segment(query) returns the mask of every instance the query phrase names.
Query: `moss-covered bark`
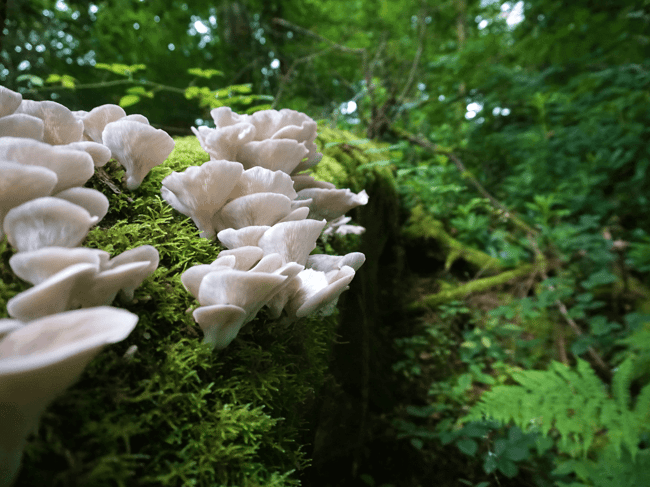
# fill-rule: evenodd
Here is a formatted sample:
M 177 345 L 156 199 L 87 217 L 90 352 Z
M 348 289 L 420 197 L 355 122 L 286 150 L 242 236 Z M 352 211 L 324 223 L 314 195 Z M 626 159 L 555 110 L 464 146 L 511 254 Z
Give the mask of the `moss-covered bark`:
M 224 352 L 213 352 L 201 343 L 202 334 L 189 312 L 197 304 L 180 283 L 180 274 L 191 265 L 213 262 L 221 249 L 218 244 L 201 238 L 190 219 L 172 209 L 160 196 L 161 180 L 173 171 L 208 160 L 194 137 L 176 139 L 176 148 L 166 163 L 153 169 L 140 188 L 132 192 L 116 193 L 110 186 L 121 188 L 122 168 L 111 162 L 105 169 L 112 186 L 94 176 L 89 183 L 110 198 L 109 212 L 82 245 L 104 249 L 114 255 L 144 244 L 154 245 L 160 253 L 160 268 L 136 290 L 134 303 L 117 300 L 114 304 L 140 316 L 135 330 L 125 341 L 105 349 L 89 366 L 78 383 L 53 403 L 44 414 L 37 435 L 29 440 L 17 486 L 191 485 L 284 486 L 300 484 L 300 472 L 309 465 L 314 424 L 306 421 L 314 416 L 318 393 L 328 376 L 329 360 L 338 324 L 337 316 L 305 318 L 287 327 L 267 319 L 262 312 Z M 394 189 L 392 179 L 378 171 L 357 171 L 359 163 L 351 164 L 337 147 L 329 147 L 318 176 L 357 191 L 369 184 L 376 184 L 369 191 L 374 209 L 383 201 L 380 188 Z M 7 264 L 14 251 L 4 243 L 0 244 L 0 316 L 6 316 L 6 301 L 28 286 L 13 276 Z M 316 252 L 337 249 L 349 252 L 363 245 L 356 236 L 322 242 Z M 360 219 L 374 238 L 388 239 L 385 226 L 369 217 Z M 366 266 L 374 275 L 378 274 L 377 248 L 368 247 Z M 359 150 L 361 164 L 372 160 Z M 373 277 L 361 277 L 374 290 Z M 355 138 L 351 134 L 336 132 L 338 138 Z M 369 325 L 346 322 L 342 327 Z
M 404 235 L 408 238 L 414 239 L 421 238 L 433 240 L 441 247 L 444 256 L 445 266 L 445 270 L 449 270 L 456 260 L 462 259 L 473 266 L 482 271 L 493 272 L 502 270 L 505 267 L 500 260 L 490 256 L 483 252 L 465 245 L 455 239 L 446 232 L 442 223 L 426 213 L 420 205 L 412 209 L 410 217 L 403 230 Z
M 514 279 L 541 272 L 545 264 L 541 262 L 537 264 L 525 264 L 520 266 L 515 269 L 503 272 L 494 276 L 479 279 L 455 286 L 453 288 L 441 291 L 435 294 L 429 295 L 424 297 L 418 301 L 410 304 L 407 309 L 413 311 L 427 307 L 434 307 L 455 300 L 461 300 L 473 293 L 482 292 L 486 291 L 497 286 L 505 284 Z

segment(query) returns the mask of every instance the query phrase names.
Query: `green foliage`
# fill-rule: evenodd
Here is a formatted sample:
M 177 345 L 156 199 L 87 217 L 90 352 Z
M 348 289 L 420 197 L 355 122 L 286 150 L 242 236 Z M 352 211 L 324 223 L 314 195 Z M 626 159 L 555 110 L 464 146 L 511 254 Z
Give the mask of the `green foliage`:
M 623 446 L 634 456 L 637 452 L 640 435 L 647 426 L 649 387 L 643 388 L 635 408 L 629 409 L 631 399 L 629 387 L 632 362 L 627 360 L 619 368 L 614 377 L 612 387 L 613 398 L 609 397 L 603 384 L 586 361 L 578 360 L 577 368 L 573 370 L 555 361 L 547 371 L 528 370 L 515 373 L 512 378 L 518 385 L 497 386 L 483 394 L 479 402 L 464 420 L 469 421 L 487 416 L 503 423 L 513 422 L 525 431 L 538 431 L 547 437 L 552 430 L 557 434 L 558 448 L 572 456 L 585 456 L 596 439 L 596 435 L 608 431 L 608 440 L 619 455 Z

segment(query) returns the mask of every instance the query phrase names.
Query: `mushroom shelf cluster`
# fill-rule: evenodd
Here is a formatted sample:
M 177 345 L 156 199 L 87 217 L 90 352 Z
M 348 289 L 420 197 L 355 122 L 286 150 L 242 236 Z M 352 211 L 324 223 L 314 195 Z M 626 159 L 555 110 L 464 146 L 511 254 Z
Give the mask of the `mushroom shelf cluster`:
M 181 276 L 184 286 L 201 304 L 192 314 L 205 333 L 205 342 L 218 349 L 225 348 L 237 335 L 241 327 L 253 319 L 262 307 L 267 306 L 271 318 L 289 322 L 317 311 L 325 315 L 332 313 L 339 296 L 346 289 L 366 257 L 357 252 L 342 256 L 310 255 L 324 229 L 329 226 L 332 232 L 348 221 L 344 215 L 350 209 L 368 202 L 366 191 L 356 194 L 347 189 L 336 189 L 333 184 L 316 180 L 307 172 L 323 158 L 316 148 L 317 124 L 306 115 L 289 109 L 259 111 L 251 115 L 237 115 L 227 106 L 210 111 L 217 128 L 198 127 L 192 130 L 211 159 L 198 167 L 191 167 L 182 172 L 174 172 L 162 181 L 162 196 L 173 208 L 192 218 L 204 237 L 211 239 L 215 236 L 227 249 L 211 264 L 192 267 Z
M 92 176 L 113 158 L 125 167 L 125 188 L 136 190 L 152 168 L 164 162 L 175 146 L 173 139 L 163 131 L 151 127 L 143 115 L 127 115 L 118 105 L 103 105 L 90 110 L 73 112 L 56 102 L 23 100 L 20 94 L 0 86 L 0 238 L 14 249 L 8 265 L 15 276 L 32 286 L 8 299 L 6 311 L 10 318 L 0 320 L 0 487 L 9 486 L 15 481 L 28 435 L 35 431 L 47 405 L 80 377 L 83 370 L 104 346 L 126 339 L 139 321 L 136 314 L 110 306 L 119 292 L 126 301 L 133 300 L 134 290 L 158 268 L 159 251 L 151 245 L 141 245 L 116 255 L 97 249 L 81 247 L 89 232 L 109 213 L 109 200 L 101 191 L 87 187 Z M 249 116 L 233 113 L 228 107 L 212 110 L 216 128 L 192 129 L 211 160 L 168 175 L 162 180 L 162 199 L 196 224 L 202 237 L 219 240 L 212 263 L 192 266 L 177 278 L 200 304 L 191 313 L 211 348 L 223 350 L 262 309 L 281 326 L 317 312 L 326 317 L 334 311 L 339 295 L 347 289 L 366 257 L 357 251 L 341 256 L 312 254 L 320 235 L 364 232 L 363 227 L 349 225 L 345 212 L 369 201 L 364 190 L 357 194 L 316 179 L 309 172 L 322 159 L 315 143 L 317 125 L 309 116 L 290 110 L 264 110 Z
M 55 397 L 77 380 L 85 367 L 105 345 L 123 340 L 132 332 L 138 320 L 136 314 L 109 306 L 120 291 L 128 298 L 132 298 L 134 289 L 157 268 L 159 257 L 156 248 L 147 245 L 132 249 L 112 258 L 108 252 L 87 248 L 78 248 L 91 228 L 107 214 L 109 201 L 99 190 L 81 187 L 94 175 L 94 170 L 116 157 L 126 167 L 127 187 L 135 189 L 153 165 L 161 164 L 175 145 L 169 135 L 148 125 L 144 117 L 132 122 L 119 106 L 105 105 L 90 112 L 72 112 L 56 102 L 23 100 L 20 94 L 0 86 L 0 240 L 5 238 L 17 252 L 8 260 L 12 271 L 20 278 L 34 286 L 8 300 L 7 311 L 11 319 L 0 319 L 0 486 L 11 485 L 18 471 L 27 435 L 36 429 L 42 412 Z

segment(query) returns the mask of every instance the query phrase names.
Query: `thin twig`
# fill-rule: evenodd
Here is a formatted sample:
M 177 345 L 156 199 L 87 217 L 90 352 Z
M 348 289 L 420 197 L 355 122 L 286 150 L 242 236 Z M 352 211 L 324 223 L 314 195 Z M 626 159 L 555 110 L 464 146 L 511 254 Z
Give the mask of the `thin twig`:
M 593 347 L 588 346 L 587 351 L 593 362 L 608 380 L 611 380 L 612 374 L 607 364 Z M 554 303 L 563 317 L 565 321 L 577 336 L 583 335 L 583 332 L 575 321 L 570 317 L 566 305 L 557 298 Z M 541 269 L 541 275 L 545 281 L 548 279 L 548 275 L 544 269 Z M 554 286 L 549 286 L 549 290 L 554 290 Z M 534 246 L 537 247 L 535 242 Z
M 419 31 L 418 46 L 407 80 L 401 93 L 397 100 L 399 104 L 405 99 L 411 89 L 415 79 L 415 75 L 423 52 L 426 28 L 426 24 L 424 20 L 425 13 L 422 7 L 418 18 L 419 24 Z
M 275 18 L 271 21 L 274 23 L 293 30 L 305 35 L 326 43 L 330 45 L 331 47 L 344 52 L 355 54 L 363 54 L 367 51 L 362 48 L 351 48 L 334 42 L 317 34 L 312 31 L 299 26 L 281 18 Z
M 97 168 L 95 173 L 99 181 L 109 187 L 114 193 L 119 195 L 123 194 L 122 190 L 114 184 L 110 177 L 103 168 Z M 133 203 L 133 198 L 132 200 L 129 196 L 125 196 L 128 202 Z
M 147 86 L 161 90 L 169 91 L 181 94 L 185 94 L 185 89 L 165 85 L 151 81 L 145 80 L 121 79 L 117 80 L 94 83 L 82 84 L 77 84 L 72 87 L 68 87 L 61 85 L 45 86 L 28 90 L 27 93 L 36 93 L 42 91 L 74 90 L 81 89 L 90 89 L 105 88 L 113 86 L 126 85 L 136 85 Z

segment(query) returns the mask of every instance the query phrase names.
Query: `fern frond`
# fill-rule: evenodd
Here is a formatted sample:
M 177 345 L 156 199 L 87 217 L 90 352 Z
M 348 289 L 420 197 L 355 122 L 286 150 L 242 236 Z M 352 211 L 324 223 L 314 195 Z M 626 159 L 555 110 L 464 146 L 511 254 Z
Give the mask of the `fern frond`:
M 624 361 L 615 375 L 612 387 L 613 399 L 609 396 L 606 385 L 601 381 L 586 361 L 578 359 L 577 367 L 572 369 L 558 362 L 553 362 L 548 371 L 523 371 L 512 375 L 518 386 L 498 386 L 485 393 L 463 421 L 481 420 L 486 416 L 506 424 L 512 421 L 524 431 L 538 431 L 547 437 L 552 430 L 559 435 L 559 448 L 572 456 L 585 456 L 594 441 L 596 434 L 607 432 L 610 445 L 620 457 L 624 444 L 633 458 L 638 450 L 639 434 L 647 423 L 650 403 L 650 386 L 646 386 L 639 397 L 634 411 L 630 410 L 630 384 L 634 375 L 634 360 Z

